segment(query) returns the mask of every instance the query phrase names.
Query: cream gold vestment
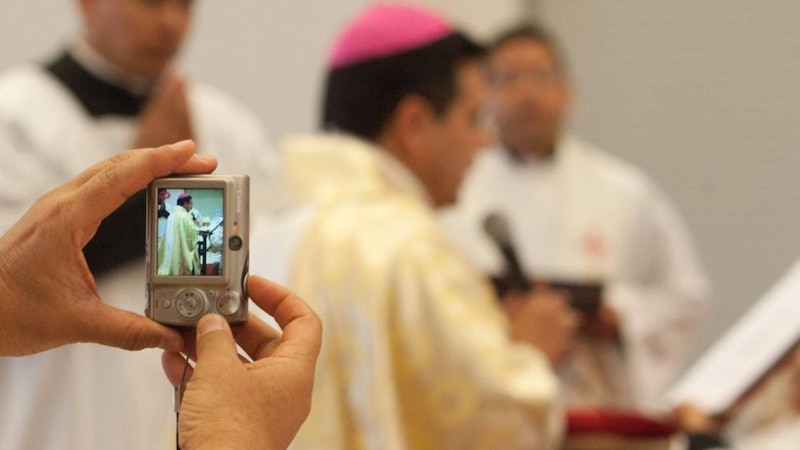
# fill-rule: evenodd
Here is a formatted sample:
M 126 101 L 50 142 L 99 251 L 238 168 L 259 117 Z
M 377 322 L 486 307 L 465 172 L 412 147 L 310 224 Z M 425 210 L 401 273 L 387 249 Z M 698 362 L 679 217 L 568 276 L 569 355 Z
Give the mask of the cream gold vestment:
M 199 237 L 198 228 L 189 212 L 183 207 L 179 205 L 173 211 L 167 221 L 165 233 L 158 241 L 158 267 L 157 272 L 159 276 L 177 276 L 200 275 L 200 266 L 197 242 Z
M 342 135 L 294 138 L 285 149 L 290 189 L 306 210 L 298 215 L 286 214 L 293 226 L 274 225 L 275 232 L 255 233 L 251 256 L 253 273 L 285 273 L 289 287 L 314 306 L 324 324 L 323 349 L 319 360 L 311 414 L 291 447 L 299 449 L 551 449 L 560 437 L 562 416 L 556 408 L 557 382 L 545 357 L 531 346 L 509 342 L 507 324 L 485 279 L 465 262 L 440 231 L 425 191 L 415 177 L 388 154 L 366 142 Z M 287 236 L 296 243 L 287 251 L 289 270 L 276 267 L 288 263 L 274 251 L 287 243 Z

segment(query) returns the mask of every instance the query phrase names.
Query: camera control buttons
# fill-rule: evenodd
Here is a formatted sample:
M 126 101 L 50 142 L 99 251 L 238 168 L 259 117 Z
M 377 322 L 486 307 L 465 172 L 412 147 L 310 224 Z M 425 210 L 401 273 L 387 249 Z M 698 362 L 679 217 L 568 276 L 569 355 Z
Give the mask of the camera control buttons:
M 172 301 L 169 299 L 166 298 L 161 300 L 161 308 L 165 309 L 169 309 L 172 305 Z
M 227 292 L 219 297 L 217 301 L 217 309 L 219 313 L 225 316 L 229 316 L 234 314 L 239 311 L 241 304 L 240 298 L 237 293 L 233 292 Z
M 176 298 L 175 305 L 178 312 L 181 316 L 192 319 L 199 316 L 204 311 L 205 300 L 203 295 L 200 291 L 193 289 L 186 289 L 179 293 Z
M 229 248 L 232 250 L 236 251 L 241 249 L 243 245 L 243 241 L 241 237 L 237 236 L 232 236 L 229 240 Z
M 208 289 L 206 292 L 207 297 L 212 299 L 216 297 L 217 293 L 217 291 L 212 289 Z

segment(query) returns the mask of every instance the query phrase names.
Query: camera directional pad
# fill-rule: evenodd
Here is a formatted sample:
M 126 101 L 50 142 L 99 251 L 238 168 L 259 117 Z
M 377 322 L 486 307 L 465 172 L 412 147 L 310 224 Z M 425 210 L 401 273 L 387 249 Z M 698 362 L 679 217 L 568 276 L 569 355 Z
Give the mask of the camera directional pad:
M 191 319 L 199 316 L 204 311 L 206 302 L 204 296 L 201 291 L 194 289 L 186 289 L 179 292 L 176 298 L 175 305 L 178 312 L 181 316 Z

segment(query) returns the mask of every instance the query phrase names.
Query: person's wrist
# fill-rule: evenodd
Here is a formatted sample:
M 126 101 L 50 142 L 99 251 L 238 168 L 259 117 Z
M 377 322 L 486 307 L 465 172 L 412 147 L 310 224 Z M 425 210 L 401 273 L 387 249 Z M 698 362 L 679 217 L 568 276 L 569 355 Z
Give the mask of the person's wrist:
M 201 420 L 194 423 L 191 434 L 184 435 L 186 439 L 181 448 L 185 450 L 260 449 L 271 450 L 280 448 L 274 444 L 274 434 L 269 433 L 270 425 L 263 419 L 264 415 L 259 414 L 241 403 L 240 407 L 203 415 Z M 259 420 L 251 420 L 254 416 L 259 416 Z
M 255 430 L 238 430 L 220 433 L 215 432 L 212 436 L 202 439 L 195 445 L 189 444 L 182 449 L 184 450 L 229 450 L 252 449 L 277 450 L 282 450 L 266 436 L 261 433 L 254 433 Z M 267 430 L 267 424 L 262 424 L 261 428 Z
M 0 356 L 8 356 L 16 354 L 14 349 L 15 343 L 13 328 L 15 328 L 14 317 L 14 300 L 20 296 L 19 288 L 13 283 L 14 275 L 10 270 L 12 268 L 5 264 L 11 261 L 16 261 L 9 250 L 7 243 L 7 239 L 3 238 L 0 241 L 0 254 L 7 256 L 0 265 Z

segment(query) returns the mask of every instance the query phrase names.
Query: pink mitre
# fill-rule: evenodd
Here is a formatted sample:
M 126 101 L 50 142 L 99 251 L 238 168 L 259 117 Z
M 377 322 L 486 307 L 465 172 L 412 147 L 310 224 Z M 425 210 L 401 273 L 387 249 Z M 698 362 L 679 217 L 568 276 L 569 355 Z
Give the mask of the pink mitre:
M 370 7 L 348 24 L 338 36 L 329 57 L 329 67 L 336 69 L 409 51 L 435 42 L 454 32 L 452 25 L 443 18 L 427 10 L 415 6 L 400 4 L 376 4 Z

